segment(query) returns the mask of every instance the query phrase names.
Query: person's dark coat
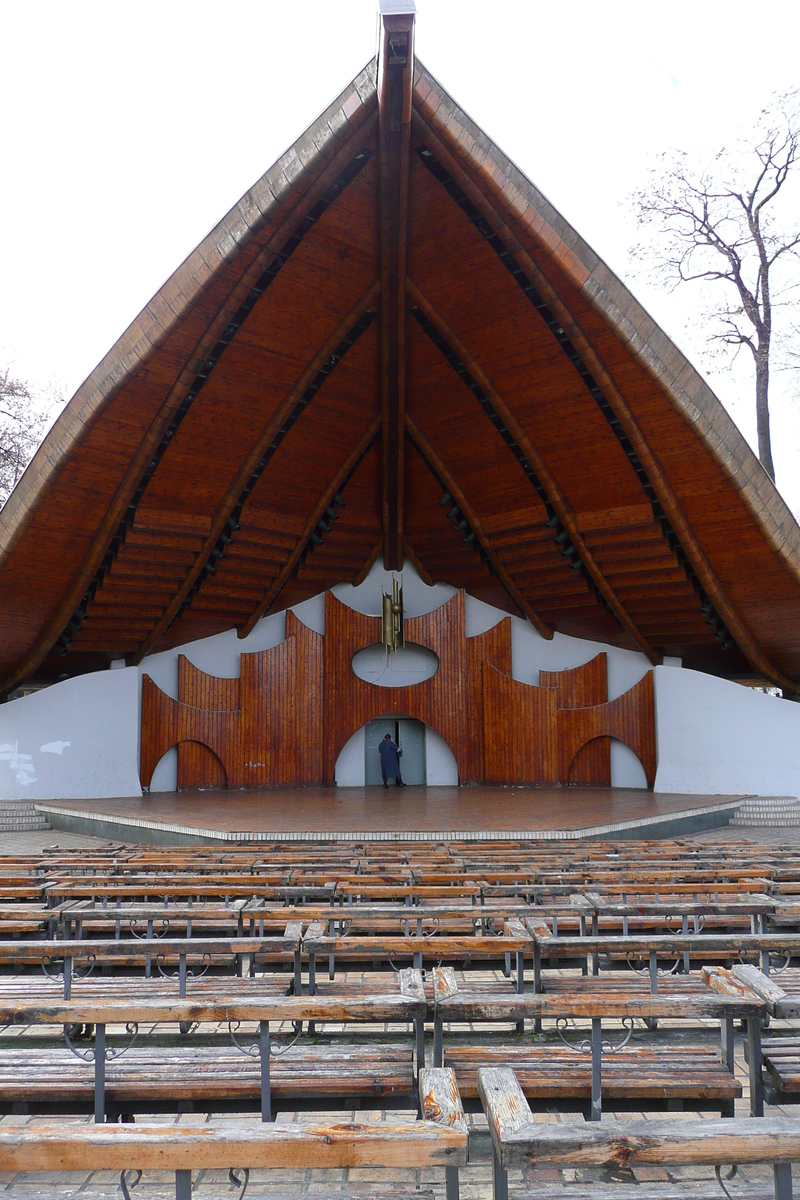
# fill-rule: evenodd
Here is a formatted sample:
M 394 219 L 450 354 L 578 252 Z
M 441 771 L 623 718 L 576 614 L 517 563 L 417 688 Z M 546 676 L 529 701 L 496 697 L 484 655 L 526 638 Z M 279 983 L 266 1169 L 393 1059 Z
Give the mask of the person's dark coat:
M 390 740 L 383 739 L 379 744 L 379 750 L 381 761 L 381 765 L 382 775 L 384 779 L 400 777 L 400 765 L 399 761 L 400 753 L 400 747 Z

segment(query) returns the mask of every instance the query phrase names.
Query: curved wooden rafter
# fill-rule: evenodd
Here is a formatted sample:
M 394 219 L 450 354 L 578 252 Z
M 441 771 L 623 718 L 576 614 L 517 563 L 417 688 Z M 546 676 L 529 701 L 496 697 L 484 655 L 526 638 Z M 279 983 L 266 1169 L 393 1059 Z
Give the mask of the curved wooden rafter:
M 241 499 L 243 491 L 262 461 L 270 446 L 289 418 L 320 371 L 366 313 L 375 305 L 380 290 L 377 280 L 363 295 L 314 356 L 265 426 L 231 482 L 212 519 L 210 532 L 206 538 L 194 564 L 153 631 L 140 646 L 134 661 L 138 663 L 155 647 L 174 619 L 201 575 L 213 550 Z
M 408 435 L 423 459 L 463 513 L 503 586 L 516 605 L 525 615 L 544 639 L 553 639 L 553 630 L 539 617 L 516 586 L 493 548 L 477 511 L 433 446 L 408 414 L 406 414 L 406 428 Z
M 307 517 L 302 535 L 298 539 L 281 572 L 245 621 L 237 630 L 239 639 L 247 637 L 261 618 L 267 613 L 298 564 L 320 519 L 330 505 L 334 496 L 340 491 L 379 436 L 381 429 L 381 415 L 375 418 L 357 444 L 337 469 Z
M 409 297 L 417 304 L 486 393 L 536 473 L 560 521 L 597 588 L 601 592 L 618 621 L 652 663 L 659 663 L 661 659 L 637 628 L 595 561 L 579 530 L 573 513 L 562 492 L 541 456 L 512 411 L 479 364 L 418 288 L 409 280 L 407 285 Z

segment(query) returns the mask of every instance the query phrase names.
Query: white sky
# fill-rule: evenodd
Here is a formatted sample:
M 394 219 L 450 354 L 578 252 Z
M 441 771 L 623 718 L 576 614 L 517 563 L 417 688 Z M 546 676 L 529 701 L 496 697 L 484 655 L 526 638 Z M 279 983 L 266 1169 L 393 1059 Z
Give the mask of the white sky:
M 0 221 L 5 233 L 0 280 L 0 363 L 11 361 L 16 374 L 40 386 L 52 381 L 71 395 L 137 313 L 204 235 L 359 70 L 374 51 L 377 0 L 241 0 L 229 5 L 199 0 L 0 0 L 0 138 L 2 173 Z M 800 5 L 786 0 L 762 0 L 757 11 L 740 0 L 575 0 L 555 5 L 533 0 L 417 0 L 417 54 L 448 90 L 626 281 L 652 314 L 701 369 L 702 330 L 691 321 L 698 298 L 690 291 L 673 296 L 630 274 L 627 251 L 636 233 L 623 203 L 658 152 L 674 145 L 705 159 L 748 129 L 773 92 L 797 85 Z M 773 384 L 773 447 L 779 486 L 796 513 L 800 513 L 800 407 L 785 375 Z M 747 437 L 754 443 L 754 404 L 749 369 L 707 376 Z M 749 33 L 756 17 L 764 48 Z

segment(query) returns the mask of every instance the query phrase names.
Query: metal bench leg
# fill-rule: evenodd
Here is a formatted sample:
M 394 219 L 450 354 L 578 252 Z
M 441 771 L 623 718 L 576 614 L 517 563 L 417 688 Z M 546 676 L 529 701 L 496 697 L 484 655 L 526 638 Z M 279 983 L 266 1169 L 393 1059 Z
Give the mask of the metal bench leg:
M 73 961 L 71 955 L 64 958 L 63 974 L 64 994 L 65 1001 L 71 999 L 72 972 Z
M 599 954 L 596 950 L 592 956 L 592 975 L 596 977 L 599 973 Z M 596 938 L 599 934 L 598 919 L 598 914 L 596 910 L 592 914 L 592 936 Z
M 542 993 L 541 965 L 541 955 L 538 943 L 534 939 L 533 950 L 534 993 L 538 995 Z M 537 1017 L 534 1022 L 534 1031 L 537 1033 L 541 1032 L 542 1028 L 541 1018 Z
M 496 1151 L 493 1148 L 493 1200 L 508 1200 L 508 1176 L 506 1171 L 501 1165 L 497 1157 Z
M 459 1169 L 456 1167 L 445 1167 L 446 1195 L 446 1200 L 459 1200 Z M 784 1200 L 781 1196 L 780 1200 Z
M 760 1016 L 752 1016 L 747 1018 L 748 1055 L 749 1061 L 750 1095 L 751 1116 L 764 1117 L 764 1102 L 762 1068 Z
M 592 1068 L 591 1121 L 600 1121 L 602 1109 L 602 1023 L 600 1018 L 592 1018 L 592 1036 L 591 1040 Z
M 417 1058 L 417 1064 L 418 1070 L 424 1069 L 425 1063 L 425 1026 L 423 1018 L 415 1018 Z
M 524 994 L 524 951 L 520 950 L 516 954 L 516 958 L 517 994 Z M 519 1033 L 524 1033 L 524 1019 L 516 1022 L 516 1031 Z
M 436 1018 L 434 1023 L 433 1067 L 443 1067 L 443 1023 L 440 1018 Z
M 733 1018 L 722 1018 L 720 1022 L 722 1060 L 731 1074 L 734 1075 L 734 1023 Z
M 105 1123 L 105 1040 L 106 1028 L 105 1024 L 98 1024 L 95 1028 L 95 1054 L 94 1119 L 95 1123 Z
M 191 1200 L 192 1186 L 192 1181 L 191 1170 L 176 1170 L 175 1175 L 175 1192 L 176 1200 Z
M 775 1200 L 792 1200 L 793 1193 L 792 1186 L 792 1168 L 791 1164 L 776 1164 L 773 1169 L 774 1173 Z
M 271 1094 L 270 1059 L 270 1032 L 269 1021 L 263 1020 L 259 1024 L 259 1041 L 261 1085 L 261 1114 L 262 1122 L 272 1122 Z

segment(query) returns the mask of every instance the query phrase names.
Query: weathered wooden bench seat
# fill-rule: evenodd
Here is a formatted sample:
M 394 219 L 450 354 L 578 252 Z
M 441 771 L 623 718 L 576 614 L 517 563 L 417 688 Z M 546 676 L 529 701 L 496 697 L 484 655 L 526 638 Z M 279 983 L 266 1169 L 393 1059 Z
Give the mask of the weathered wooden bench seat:
M 180 1041 L 168 1038 L 131 1047 L 124 1055 L 105 1064 L 105 1109 L 107 1113 L 199 1111 L 261 1111 L 262 1090 L 259 1058 L 239 1052 L 229 1041 L 196 1036 Z M 413 1107 L 414 1083 L 413 1042 L 390 1041 L 372 1033 L 368 1038 L 306 1037 L 270 1062 L 272 1108 L 311 1109 L 360 1107 L 369 1102 L 392 1108 Z M 78 1060 L 62 1043 L 38 1047 L 27 1039 L 0 1048 L 0 1112 L 95 1112 L 95 1065 Z M 240 1035 L 243 1045 L 254 1038 Z
M 0 1020 L 10 1027 L 33 1026 L 23 1036 L 0 1036 L 0 1107 L 8 1111 L 26 1105 L 36 1111 L 94 1111 L 96 1121 L 103 1121 L 108 1110 L 152 1111 L 151 1106 L 172 1111 L 186 1103 L 210 1111 L 222 1106 L 236 1110 L 259 1107 L 268 1119 L 277 1096 L 294 1107 L 341 1103 L 343 1097 L 354 1106 L 363 1098 L 391 1096 L 393 1107 L 409 1104 L 415 1069 L 413 1038 L 386 1037 L 382 1031 L 389 1024 L 416 1031 L 416 1068 L 424 1067 L 424 1022 L 427 1006 L 419 971 L 403 971 L 399 990 L 387 995 L 323 997 L 297 995 L 272 997 L 258 990 L 258 981 L 233 981 L 235 985 L 248 984 L 240 993 L 230 988 L 188 998 L 160 993 L 142 999 L 109 997 L 93 1002 L 76 998 L 38 1002 L 20 997 L 0 1010 Z M 322 1039 L 316 1035 L 316 1024 L 378 1026 L 368 1037 L 332 1033 Z M 82 1027 L 94 1030 L 94 1040 L 76 1044 L 72 1036 Z M 107 1038 L 109 1027 L 127 1026 L 125 1035 Z M 291 1032 L 280 1037 L 281 1049 L 272 1040 L 277 1025 Z M 238 1033 L 241 1022 L 253 1022 L 255 1030 L 247 1035 Z M 140 1027 L 156 1026 L 155 1032 L 137 1041 Z M 228 1037 L 208 1030 L 208 1024 L 228 1029 Z M 59 1028 L 64 1037 L 53 1037 L 53 1026 Z
M 713 1046 L 671 1044 L 659 1046 L 631 1045 L 602 1057 L 602 1110 L 615 1111 L 686 1107 L 733 1114 L 733 1102 L 742 1095 L 742 1088 Z M 478 1096 L 478 1069 L 485 1067 L 512 1066 L 529 1101 L 537 1108 L 578 1107 L 588 1114 L 591 1109 L 593 1064 L 590 1048 L 581 1054 L 576 1047 L 587 1038 L 574 1038 L 576 1049 L 569 1049 L 558 1041 L 469 1045 L 445 1044 L 444 1063 L 454 1070 L 465 1102 Z
M 199 1126 L 144 1125 L 100 1126 L 31 1123 L 25 1126 L 0 1125 L 0 1171 L 9 1172 L 114 1170 L 121 1173 L 124 1193 L 130 1190 L 143 1170 L 175 1171 L 175 1200 L 191 1200 L 192 1170 L 237 1169 L 241 1197 L 247 1185 L 247 1172 L 253 1168 L 282 1169 L 403 1168 L 444 1168 L 448 1200 L 458 1200 L 458 1168 L 466 1164 L 468 1153 L 467 1127 L 452 1072 L 430 1069 L 421 1073 L 419 1089 L 421 1120 L 367 1124 L 226 1122 Z M 392 1187 L 391 1200 L 432 1198 L 432 1192 Z M 348 1194 L 381 1197 L 383 1184 L 348 1187 Z M 313 1194 L 324 1198 L 316 1183 Z
M 537 1123 L 514 1071 L 508 1067 L 481 1069 L 478 1082 L 493 1144 L 493 1200 L 508 1200 L 508 1170 L 518 1168 L 554 1172 L 563 1169 L 587 1171 L 654 1166 L 670 1168 L 694 1167 L 726 1168 L 725 1179 L 730 1165 L 763 1164 L 773 1167 L 773 1186 L 741 1186 L 699 1181 L 695 1178 L 640 1185 L 631 1182 L 545 1183 L 515 1191 L 513 1196 L 552 1200 L 624 1200 L 631 1195 L 638 1200 L 704 1200 L 708 1197 L 736 1196 L 749 1200 L 792 1200 L 792 1162 L 800 1160 L 800 1123 L 786 1118 L 750 1120 L 656 1121 L 619 1120 L 607 1123 L 567 1124 Z
M 710 1108 L 731 1115 L 734 1101 L 742 1093 L 733 1071 L 733 1028 L 736 1017 L 746 1020 L 751 1062 L 751 1109 L 757 1116 L 763 1112 L 760 1060 L 760 1025 L 765 1006 L 754 994 L 716 994 L 709 989 L 683 994 L 672 990 L 654 995 L 580 991 L 575 993 L 504 995 L 472 994 L 458 990 L 451 971 L 435 970 L 434 1066 L 445 1062 L 456 1070 L 462 1094 L 467 1102 L 476 1097 L 476 1070 L 482 1065 L 517 1064 L 531 1100 L 544 1106 L 556 1100 L 581 1101 L 598 1119 L 603 1106 L 619 1109 L 668 1106 L 677 1107 L 687 1099 L 696 1108 Z M 537 1029 L 548 1023 L 547 1040 L 518 1039 L 514 1044 L 452 1032 L 457 1024 L 493 1022 L 533 1020 Z M 655 1039 L 648 1031 L 659 1018 L 688 1022 L 687 1034 Z M 710 1019 L 719 1020 L 721 1037 L 718 1049 L 698 1034 L 695 1026 Z M 565 1029 L 570 1019 L 584 1023 L 585 1032 Z M 636 1019 L 644 1026 L 633 1035 Z

